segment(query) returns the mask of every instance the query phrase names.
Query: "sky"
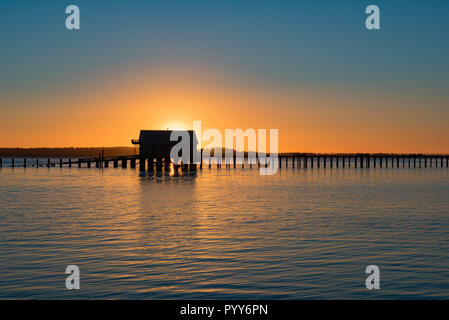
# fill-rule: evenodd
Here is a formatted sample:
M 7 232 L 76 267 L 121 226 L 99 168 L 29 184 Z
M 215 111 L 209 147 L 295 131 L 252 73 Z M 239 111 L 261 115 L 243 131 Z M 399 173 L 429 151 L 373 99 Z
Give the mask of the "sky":
M 0 5 L 0 147 L 49 147 L 130 146 L 130 139 L 138 137 L 140 129 L 192 128 L 193 120 L 201 120 L 203 128 L 231 129 L 278 129 L 280 152 L 410 152 L 449 153 L 449 18 L 449 2 L 436 0 L 424 1 L 379 0 L 361 1 L 223 0 L 219 1 L 91 0 L 48 1 L 1 0 Z M 380 30 L 367 30 L 365 8 L 372 3 L 380 7 Z M 70 3 L 80 7 L 80 30 L 67 30 L 65 9 Z

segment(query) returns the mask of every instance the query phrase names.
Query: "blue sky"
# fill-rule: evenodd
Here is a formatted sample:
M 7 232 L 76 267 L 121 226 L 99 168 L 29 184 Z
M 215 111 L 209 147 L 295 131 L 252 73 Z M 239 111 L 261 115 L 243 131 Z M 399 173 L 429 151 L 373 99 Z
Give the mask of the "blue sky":
M 431 87 L 445 91 L 448 85 L 449 27 L 449 2 L 445 1 L 166 1 L 30 1 L 17 0 L 0 2 L 1 74 L 0 78 L 2 90 L 19 90 L 32 86 L 60 83 L 69 74 L 75 80 L 103 70 L 134 63 L 151 63 L 160 59 L 168 59 L 197 62 L 203 61 L 235 69 L 249 76 L 266 82 L 287 85 L 313 85 L 390 88 L 394 87 L 410 89 Z M 365 6 L 375 3 L 381 8 L 381 31 L 369 31 L 364 28 Z M 69 4 L 77 4 L 81 11 L 81 31 L 69 31 L 64 28 L 65 18 L 64 8 Z
M 0 135 L 12 122 L 19 131 L 21 125 L 16 123 L 22 114 L 30 117 L 23 128 L 30 128 L 36 110 L 46 105 L 48 96 L 61 92 L 60 101 L 51 101 L 57 110 L 73 109 L 73 105 L 68 106 L 63 102 L 76 99 L 77 94 L 87 90 L 92 92 L 107 79 L 128 70 L 143 68 L 150 74 L 159 67 L 172 65 L 188 68 L 195 74 L 197 66 L 226 71 L 243 84 L 255 87 L 262 92 L 313 92 L 316 96 L 306 98 L 322 108 L 322 125 L 330 126 L 331 116 L 326 120 L 325 115 L 332 111 L 319 104 L 321 97 L 326 97 L 326 105 L 332 104 L 333 94 L 341 92 L 347 99 L 357 96 L 352 105 L 367 101 L 372 101 L 355 119 L 350 117 L 356 107 L 346 108 L 344 98 L 333 106 L 346 118 L 348 125 L 358 123 L 356 130 L 371 126 L 375 130 L 374 124 L 362 121 L 379 116 L 376 120 L 404 130 L 415 131 L 425 119 L 426 130 L 435 128 L 429 139 L 440 140 L 434 149 L 440 151 L 446 147 L 445 139 L 449 134 L 446 124 L 449 116 L 448 100 L 449 44 L 449 2 L 441 0 L 421 1 L 378 0 L 368 1 L 292 1 L 240 0 L 214 1 L 98 0 L 48 1 L 2 0 L 0 4 L 0 111 L 3 116 L 0 120 Z M 294 123 L 288 121 L 302 114 L 295 104 L 281 104 L 274 106 L 284 118 L 273 124 L 279 126 L 288 125 L 290 137 L 295 133 Z M 81 13 L 81 30 L 70 31 L 65 28 L 65 7 L 71 4 L 79 5 Z M 381 12 L 381 30 L 368 31 L 365 27 L 365 8 L 371 4 L 379 5 Z M 55 134 L 43 115 L 41 121 L 48 133 L 47 139 Z M 247 122 L 238 125 L 258 126 L 266 122 Z M 378 106 L 385 118 L 369 110 Z M 47 144 L 43 137 L 31 145 Z M 388 109 L 396 113 L 395 118 L 388 118 Z M 276 118 L 271 114 L 266 114 L 267 121 Z M 400 140 L 390 148 L 403 145 Z M 350 146 L 342 146 L 339 150 L 349 150 Z M 82 114 L 70 116 L 82 119 Z M 85 99 L 80 105 L 90 102 Z M 326 151 L 335 150 L 329 146 Z

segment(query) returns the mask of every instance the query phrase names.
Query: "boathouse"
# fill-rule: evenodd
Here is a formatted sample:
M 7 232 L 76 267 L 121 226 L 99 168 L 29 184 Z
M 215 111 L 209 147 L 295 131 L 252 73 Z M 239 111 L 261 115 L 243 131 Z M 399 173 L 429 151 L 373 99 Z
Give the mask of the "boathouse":
M 170 161 L 170 152 L 173 146 L 177 144 L 182 139 L 179 136 L 178 141 L 171 141 L 170 138 L 171 135 L 174 130 L 141 130 L 140 135 L 138 140 L 132 140 L 133 145 L 139 145 L 139 153 L 141 159 L 147 159 L 151 161 L 155 159 L 157 162 L 162 161 L 166 163 Z M 193 154 L 197 149 L 198 142 L 195 134 L 193 130 L 188 130 L 190 138 L 190 163 L 193 163 Z M 181 154 L 178 155 L 182 156 Z

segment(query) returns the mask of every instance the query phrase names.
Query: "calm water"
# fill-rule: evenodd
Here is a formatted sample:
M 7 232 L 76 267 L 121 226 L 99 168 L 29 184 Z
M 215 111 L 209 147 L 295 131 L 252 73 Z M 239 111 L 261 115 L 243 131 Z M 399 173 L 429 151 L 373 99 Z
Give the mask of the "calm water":
M 449 170 L 445 168 L 412 169 L 285 169 L 273 176 L 259 176 L 257 169 L 215 170 L 204 169 L 195 177 L 140 177 L 138 171 L 125 169 L 50 168 L 4 168 L 0 172 L 0 298 L 117 298 L 124 299 L 169 298 L 317 299 L 358 298 L 449 298 Z M 71 292 L 65 288 L 65 267 L 70 264 L 77 264 L 81 271 L 81 290 Z M 365 267 L 372 263 L 381 268 L 381 289 L 374 292 L 365 288 Z

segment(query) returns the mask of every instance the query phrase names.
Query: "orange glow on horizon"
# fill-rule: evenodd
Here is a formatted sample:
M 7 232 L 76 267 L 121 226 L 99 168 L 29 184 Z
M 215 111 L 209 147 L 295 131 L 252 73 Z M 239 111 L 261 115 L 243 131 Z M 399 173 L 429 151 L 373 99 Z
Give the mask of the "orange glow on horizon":
M 74 93 L 72 89 L 4 98 L 0 101 L 13 106 L 18 111 L 0 119 L 0 136 L 6 137 L 0 141 L 0 147 L 50 147 L 131 146 L 130 140 L 138 137 L 139 129 L 192 129 L 193 120 L 202 120 L 203 131 L 208 128 L 218 128 L 224 134 L 224 129 L 229 128 L 279 129 L 279 152 L 402 152 L 448 153 L 449 128 L 443 120 L 449 117 L 447 108 L 441 108 L 443 115 L 428 114 L 422 106 L 423 102 L 444 105 L 443 101 L 433 100 L 420 101 L 393 96 L 378 97 L 369 93 L 357 94 L 325 90 L 299 88 L 270 88 L 255 85 L 221 71 L 196 68 L 194 72 L 165 68 L 147 71 L 138 71 L 121 73 L 102 81 L 97 81 L 100 85 L 86 85 Z

